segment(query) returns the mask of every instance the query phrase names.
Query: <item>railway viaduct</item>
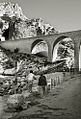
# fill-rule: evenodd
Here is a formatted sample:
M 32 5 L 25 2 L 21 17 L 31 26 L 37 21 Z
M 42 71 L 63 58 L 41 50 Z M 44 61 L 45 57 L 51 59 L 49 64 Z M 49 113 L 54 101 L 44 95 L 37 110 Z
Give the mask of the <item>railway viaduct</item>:
M 71 38 L 74 44 L 74 58 L 75 70 L 76 68 L 78 72 L 79 68 L 79 53 L 81 41 L 81 30 L 77 30 L 79 31 L 75 31 L 60 33 L 58 35 L 58 33 L 50 35 L 43 35 L 35 37 L 24 38 L 16 40 L 10 40 L 2 42 L 0 44 L 3 48 L 9 49 L 13 51 L 15 48 L 19 48 L 20 52 L 22 52 L 26 53 L 31 54 L 32 50 L 36 44 L 40 42 L 41 41 L 45 41 L 47 43 L 48 49 L 48 61 L 52 61 L 53 53 L 54 48 L 57 43 L 65 38 Z

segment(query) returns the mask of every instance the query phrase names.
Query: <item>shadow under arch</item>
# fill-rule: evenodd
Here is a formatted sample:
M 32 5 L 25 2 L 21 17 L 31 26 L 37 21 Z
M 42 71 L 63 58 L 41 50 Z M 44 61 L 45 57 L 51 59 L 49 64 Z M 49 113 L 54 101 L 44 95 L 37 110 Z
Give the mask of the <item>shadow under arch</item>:
M 67 53 L 71 53 L 72 57 L 74 58 L 74 51 L 71 51 L 74 50 L 74 45 L 73 45 L 74 43 L 73 43 L 73 39 L 68 36 L 64 36 L 64 35 L 63 36 L 59 36 L 58 38 L 56 38 L 55 42 L 53 43 L 52 55 L 53 57 L 52 57 L 52 62 L 54 62 L 56 60 L 56 58 L 59 59 L 57 58 L 58 56 L 57 52 L 58 52 L 58 49 L 60 45 L 61 47 L 64 47 L 64 50 L 63 53 L 64 53 L 65 51 L 67 51 Z M 70 47 L 65 45 L 64 44 L 62 45 L 62 44 L 60 44 L 61 42 L 62 41 L 65 40 L 66 44 L 68 42 L 68 40 L 72 42 L 72 43 Z M 66 58 L 67 55 L 65 56 L 65 54 L 64 54 L 64 57 Z M 69 49 L 67 50 L 67 49 Z M 71 49 L 70 49 L 71 48 Z M 73 49 L 72 48 L 73 48 Z M 68 51 L 69 50 L 69 51 Z M 62 57 L 63 57 L 63 56 Z
M 54 50 L 55 45 L 61 41 L 62 40 L 66 38 L 71 38 L 68 36 L 59 36 L 59 38 L 58 36 L 53 44 L 52 55 Z
M 45 41 L 42 39 L 38 39 L 34 41 L 31 46 L 31 53 L 32 51 L 36 44 L 37 44 L 42 41 Z
M 38 53 L 35 53 L 40 56 L 45 56 L 45 57 L 48 57 L 48 45 L 47 42 L 44 39 L 37 39 L 32 43 L 32 45 L 31 45 L 31 53 L 35 47 L 35 46 L 40 45 L 42 44 L 42 41 L 43 43 L 46 44 L 46 49 L 45 52 L 42 51 L 43 48 L 41 49 L 41 51 L 38 51 Z M 39 44 L 40 43 L 40 44 Z M 41 46 L 40 46 L 41 47 Z M 47 52 L 47 53 L 46 52 Z M 44 53 L 44 54 L 43 54 Z M 46 54 L 45 53 L 46 53 Z M 42 54 L 42 55 L 41 54 Z

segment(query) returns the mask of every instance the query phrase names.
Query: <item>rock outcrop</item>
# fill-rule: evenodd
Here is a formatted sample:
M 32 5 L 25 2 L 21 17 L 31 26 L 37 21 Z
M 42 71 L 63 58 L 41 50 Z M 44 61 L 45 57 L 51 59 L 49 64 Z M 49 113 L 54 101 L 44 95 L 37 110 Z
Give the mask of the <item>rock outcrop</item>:
M 0 39 L 1 41 L 10 40 L 15 40 L 21 38 L 30 37 L 40 35 L 45 35 L 49 34 L 56 33 L 56 31 L 53 26 L 50 25 L 44 22 L 44 20 L 40 18 L 32 19 L 27 18 L 23 13 L 21 8 L 18 4 L 14 4 L 9 2 L 2 2 L 4 3 L 0 3 Z M 0 46 L 0 73 L 4 73 L 3 72 L 6 74 L 14 72 L 14 58 L 13 60 L 12 55 L 9 55 L 8 54 L 6 50 L 3 50 Z M 17 68 L 22 67 L 24 61 L 17 61 L 18 66 L 19 67 Z M 46 45 L 41 43 L 42 47 L 42 48 L 47 49 L 44 46 Z M 38 49 L 36 48 L 37 50 L 41 48 L 39 46 Z M 29 63 L 33 66 L 34 62 L 33 65 L 31 61 L 31 63 Z M 35 51 L 32 53 L 35 54 Z M 29 64 L 29 66 L 30 68 L 31 66 Z M 10 52 L 8 53 L 10 54 Z M 36 58 L 35 59 L 36 61 Z
M 0 36 L 1 34 L 4 38 L 6 33 L 7 35 L 7 33 L 4 32 L 9 32 L 11 33 L 9 34 L 13 36 L 8 36 L 9 38 L 6 40 L 10 39 L 14 39 L 12 40 L 16 39 L 30 37 L 35 36 L 41 34 L 47 35 L 48 34 L 56 33 L 56 31 L 53 26 L 50 25 L 44 22 L 44 20 L 40 18 L 32 19 L 27 18 L 23 13 L 21 7 L 20 8 L 18 4 L 14 4 L 9 2 L 3 2 L 5 3 L 0 3 L 0 33 L 1 31 Z M 11 28 L 13 32 L 12 34 L 10 30 L 11 30 Z M 5 31 L 8 29 L 10 31 Z

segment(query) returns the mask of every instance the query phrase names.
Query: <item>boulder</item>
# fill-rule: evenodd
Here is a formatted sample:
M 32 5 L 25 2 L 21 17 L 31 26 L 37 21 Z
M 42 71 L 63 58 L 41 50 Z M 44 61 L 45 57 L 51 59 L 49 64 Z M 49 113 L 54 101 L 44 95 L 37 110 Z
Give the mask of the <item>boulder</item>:
M 22 94 L 12 94 L 14 95 L 9 95 L 9 97 L 8 97 L 6 102 L 7 106 L 7 109 L 11 110 L 10 111 L 14 109 L 16 110 L 14 111 L 20 111 L 24 109 L 27 109 L 28 103 L 26 103 L 25 98 Z

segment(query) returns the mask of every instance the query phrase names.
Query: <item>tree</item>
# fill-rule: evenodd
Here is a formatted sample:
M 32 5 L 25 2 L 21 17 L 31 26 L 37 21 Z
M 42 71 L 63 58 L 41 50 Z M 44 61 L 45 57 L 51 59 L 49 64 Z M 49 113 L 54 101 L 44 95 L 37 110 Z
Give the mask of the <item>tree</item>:
M 19 48 L 15 48 L 17 49 L 14 49 L 14 53 L 18 53 L 19 52 Z
M 5 40 L 9 40 L 9 28 L 7 29 L 3 32 L 2 36 L 5 37 Z
M 40 27 L 39 27 L 35 30 L 37 31 L 37 35 L 42 35 L 42 31 Z
M 3 23 L 1 21 L 0 23 L 0 29 L 4 28 L 3 27 Z
M 14 37 L 14 39 L 18 31 L 16 30 L 15 29 L 15 24 L 20 22 L 21 20 L 22 19 L 15 17 L 17 16 L 13 16 L 11 19 L 7 14 L 3 14 L 5 15 L 1 17 L 1 19 L 7 21 L 5 22 L 9 22 L 9 26 L 8 30 L 9 30 L 9 34 L 7 39 L 12 39 L 12 37 Z M 8 32 L 5 30 L 4 34 L 6 35 L 5 31 L 6 32 L 7 32 L 8 35 Z

